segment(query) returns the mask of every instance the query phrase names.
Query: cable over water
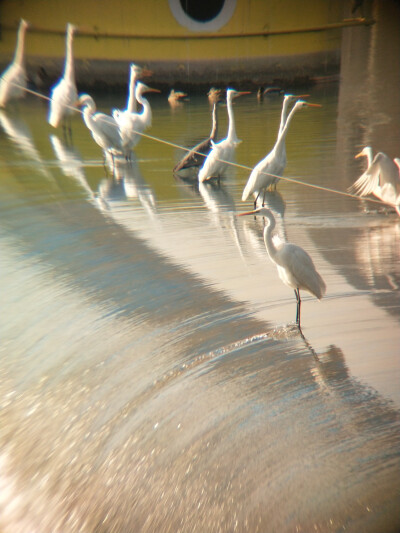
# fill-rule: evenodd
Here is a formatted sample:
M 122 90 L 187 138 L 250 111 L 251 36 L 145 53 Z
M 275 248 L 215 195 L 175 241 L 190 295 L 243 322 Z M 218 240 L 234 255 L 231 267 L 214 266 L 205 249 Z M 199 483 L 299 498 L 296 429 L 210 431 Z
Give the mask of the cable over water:
M 276 175 L 271 173 L 263 172 L 263 174 L 285 181 L 310 188 L 346 197 L 360 201 L 360 200 L 374 203 L 387 208 L 387 204 L 378 199 L 369 197 L 361 197 L 351 193 L 319 185 L 309 183 L 300 178 L 296 178 Z M 178 149 L 188 152 L 193 151 L 193 149 L 174 143 L 170 141 L 153 136 L 139 131 L 133 131 L 136 133 L 147 139 Z M 233 162 L 220 159 L 217 159 L 218 161 L 239 169 L 245 170 L 249 172 L 253 171 L 253 167 Z M 18 84 L 13 83 L 15 86 L 20 88 L 28 93 L 45 100 L 50 101 L 51 98 L 37 91 L 23 87 Z M 67 105 L 68 108 L 75 112 L 78 112 L 82 114 L 82 111 L 72 106 Z M 198 155 L 204 155 L 199 152 L 194 151 Z

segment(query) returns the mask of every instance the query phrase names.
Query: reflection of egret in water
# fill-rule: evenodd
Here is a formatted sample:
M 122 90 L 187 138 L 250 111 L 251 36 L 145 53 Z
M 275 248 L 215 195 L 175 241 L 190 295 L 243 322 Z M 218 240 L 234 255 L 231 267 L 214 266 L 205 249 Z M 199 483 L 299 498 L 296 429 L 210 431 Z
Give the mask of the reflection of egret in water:
M 210 217 L 214 225 L 223 232 L 227 229 L 230 237 L 239 251 L 241 257 L 243 258 L 242 244 L 239 235 L 235 204 L 233 198 L 225 186 L 218 182 L 207 181 L 198 183 L 198 189 L 210 214 Z
M 83 163 L 77 152 L 71 147 L 67 146 L 55 135 L 50 135 L 50 140 L 60 168 L 64 175 L 72 178 L 85 190 L 88 195 L 89 199 L 102 209 L 108 209 L 108 206 L 102 197 L 95 194 L 89 185 L 87 181 L 83 167 Z
M 363 265 L 362 272 L 369 288 L 381 291 L 399 291 L 400 287 L 400 225 L 397 219 L 391 224 L 387 224 L 374 227 L 367 230 L 362 238 L 357 240 L 355 248 L 356 262 Z
M 111 202 L 126 199 L 125 190 L 123 184 L 123 180 L 120 178 L 118 179 L 113 176 L 101 180 L 98 187 L 98 194 L 111 208 Z
M 142 177 L 136 156 L 132 152 L 132 159 L 129 160 L 115 159 L 115 171 L 113 176 L 102 180 L 99 185 L 98 192 L 99 196 L 108 202 L 110 209 L 113 202 L 117 202 L 124 201 L 128 199 L 137 199 L 149 215 L 153 216 L 156 212 L 156 203 L 154 193 Z
M 142 175 L 136 155 L 132 151 L 131 159 L 128 161 L 119 161 L 117 167 L 117 173 L 121 176 L 123 187 L 125 191 L 126 198 L 133 199 L 137 198 L 148 214 L 153 215 L 156 211 L 156 201 L 154 193 L 150 186 L 147 184 Z
M 12 118 L 4 111 L 0 109 L 0 125 L 8 137 L 17 148 L 25 157 L 31 161 L 36 163 L 37 168 L 45 177 L 50 178 L 51 176 L 46 168 L 40 155 L 33 142 L 32 136 L 25 122 L 19 118 L 13 117 Z

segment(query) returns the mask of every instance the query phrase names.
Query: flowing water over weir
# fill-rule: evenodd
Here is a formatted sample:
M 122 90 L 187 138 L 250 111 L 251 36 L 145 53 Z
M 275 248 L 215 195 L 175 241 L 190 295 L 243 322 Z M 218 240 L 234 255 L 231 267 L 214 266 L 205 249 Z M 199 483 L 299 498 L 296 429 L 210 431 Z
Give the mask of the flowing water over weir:
M 282 284 L 268 258 L 262 241 L 263 220 L 237 218 L 237 213 L 250 207 L 239 200 L 249 172 L 237 167 L 220 185 L 174 179 L 171 169 L 180 155 L 177 150 L 144 137 L 131 163 L 119 165 L 113 178 L 103 167 L 100 153 L 77 115 L 73 125 L 73 146 L 67 146 L 60 131 L 49 131 L 42 102 L 32 97 L 9 112 L 1 112 L 0 187 L 1 292 L 2 296 L 0 388 L 0 529 L 2 533 L 148 532 L 313 531 L 394 532 L 399 530 L 400 450 L 399 332 L 400 306 L 400 227 L 398 215 L 376 205 L 282 181 L 266 199 L 276 217 L 280 234 L 308 250 L 327 285 L 327 296 L 320 302 L 304 294 L 302 313 L 303 333 L 294 326 L 295 304 L 294 293 Z M 287 176 L 344 191 L 363 171 L 354 155 L 360 148 L 360 131 L 350 131 L 335 89 L 315 89 L 309 99 L 324 106 L 297 114 L 287 138 Z M 238 136 L 244 141 L 237 149 L 237 162 L 252 167 L 274 143 L 282 100 L 276 96 L 259 104 L 253 95 L 235 105 Z M 194 96 L 180 108 L 171 110 L 163 97 L 151 99 L 154 117 L 151 135 L 191 147 L 209 131 L 210 111 L 206 97 Z M 97 95 L 98 106 L 106 111 L 124 102 Z M 390 130 L 382 150 L 390 153 L 393 136 Z M 221 133 L 226 129 L 225 109 L 221 107 Z

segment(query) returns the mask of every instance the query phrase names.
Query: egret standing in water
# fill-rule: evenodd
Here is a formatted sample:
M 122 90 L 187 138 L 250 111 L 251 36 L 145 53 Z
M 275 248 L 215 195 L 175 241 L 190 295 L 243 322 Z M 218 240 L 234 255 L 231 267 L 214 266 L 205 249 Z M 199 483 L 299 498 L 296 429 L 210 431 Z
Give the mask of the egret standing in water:
M 214 95 L 214 101 L 212 109 L 212 125 L 210 134 L 208 138 L 194 146 L 177 164 L 172 171 L 177 172 L 184 169 L 201 166 L 212 148 L 212 142 L 216 142 L 218 131 L 218 105 L 221 100 L 222 91 L 220 91 Z
M 296 322 L 301 328 L 300 319 L 301 303 L 300 290 L 306 290 L 320 300 L 324 295 L 326 291 L 326 286 L 324 281 L 317 271 L 311 258 L 307 252 L 299 246 L 281 241 L 274 242 L 272 233 L 275 227 L 275 219 L 271 211 L 264 207 L 260 207 L 252 211 L 239 214 L 238 216 L 253 215 L 264 216 L 267 220 L 267 224 L 264 229 L 263 235 L 266 248 L 271 261 L 275 264 L 278 270 L 278 274 L 283 283 L 294 290 L 296 297 L 297 304 L 296 317 Z
M 51 93 L 49 110 L 48 123 L 56 129 L 62 123 L 65 130 L 67 129 L 67 116 L 69 120 L 78 98 L 77 88 L 75 80 L 74 63 L 72 47 L 74 33 L 77 27 L 72 24 L 68 23 L 66 37 L 66 50 L 64 71 L 63 76 L 56 85 L 52 88 Z M 68 121 L 68 129 L 71 135 L 71 125 Z
M 285 115 L 291 96 L 289 94 L 284 101 L 280 128 L 276 142 L 271 152 L 255 166 L 250 175 L 242 195 L 242 201 L 246 201 L 248 197 L 252 194 L 254 195 L 254 208 L 256 208 L 258 197 L 269 188 L 275 187 L 286 166 L 286 156 L 285 141 L 288 131 L 290 123 L 297 111 L 306 107 L 322 107 L 318 104 L 311 104 L 299 99 L 292 109 L 286 120 Z
M 123 154 L 123 148 L 122 141 L 118 125 L 114 118 L 106 114 L 100 112 L 96 112 L 96 105 L 92 97 L 87 94 L 82 94 L 77 102 L 83 109 L 83 119 L 87 127 L 90 131 L 95 142 L 101 147 L 105 154 L 111 155 L 113 162 L 116 155 L 119 156 Z
M 233 100 L 241 95 L 250 94 L 249 90 L 240 92 L 233 89 L 227 89 L 227 101 L 228 117 L 229 121 L 227 137 L 218 143 L 211 142 L 212 148 L 199 172 L 199 181 L 202 182 L 211 178 L 217 177 L 218 178 L 224 175 L 230 162 L 232 162 L 234 155 L 236 146 L 241 142 L 237 137 L 236 133 L 233 109 Z
M 349 189 L 350 193 L 363 197 L 372 194 L 386 204 L 392 206 L 400 215 L 400 185 L 399 168 L 396 159 L 393 162 L 384 152 L 378 152 L 373 158 L 373 151 L 371 147 L 367 146 L 359 153 L 354 158 L 366 157 L 368 162 L 368 168 Z
M 153 92 L 160 93 L 159 89 L 154 89 L 149 87 L 142 82 L 138 82 L 135 91 L 135 97 L 138 103 L 142 105 L 144 109 L 139 113 L 123 113 L 119 114 L 114 112 L 114 118 L 118 125 L 122 142 L 123 151 L 126 158 L 129 158 L 133 149 L 141 139 L 143 131 L 151 126 L 152 114 L 150 103 L 148 101 L 143 95 L 148 92 Z
M 24 61 L 24 46 L 26 30 L 29 26 L 28 22 L 21 18 L 17 36 L 17 41 L 13 60 L 0 77 L 0 107 L 5 107 L 10 100 L 18 99 L 25 96 L 25 90 L 27 86 L 27 76 Z
M 130 67 L 130 73 L 127 105 L 125 110 L 114 109 L 112 113 L 113 117 L 117 120 L 123 120 L 123 114 L 137 113 L 137 102 L 135 94 L 136 87 L 139 77 L 151 75 L 151 71 L 143 68 L 131 62 Z

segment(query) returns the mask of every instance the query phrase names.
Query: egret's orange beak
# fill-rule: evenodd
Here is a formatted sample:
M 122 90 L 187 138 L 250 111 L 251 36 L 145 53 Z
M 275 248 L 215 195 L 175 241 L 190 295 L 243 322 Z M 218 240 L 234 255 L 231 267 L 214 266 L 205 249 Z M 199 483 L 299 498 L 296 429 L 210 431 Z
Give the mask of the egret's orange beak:
M 295 96 L 297 98 L 306 98 L 311 96 L 308 94 L 302 94 L 300 95 L 292 95 Z
M 162 93 L 161 92 L 161 90 L 153 88 L 149 88 L 145 91 L 148 92 Z
M 308 103 L 307 101 L 306 105 L 310 107 L 316 107 L 320 108 L 323 106 L 320 104 L 312 103 Z
M 363 157 L 365 154 L 362 152 L 359 153 L 354 156 L 355 160 L 357 158 Z
M 236 216 L 242 216 L 255 214 L 259 211 L 255 210 L 251 210 L 253 211 L 245 212 L 241 213 Z
M 242 92 L 238 92 L 236 96 L 240 96 L 244 95 L 251 94 L 251 91 L 240 91 Z

